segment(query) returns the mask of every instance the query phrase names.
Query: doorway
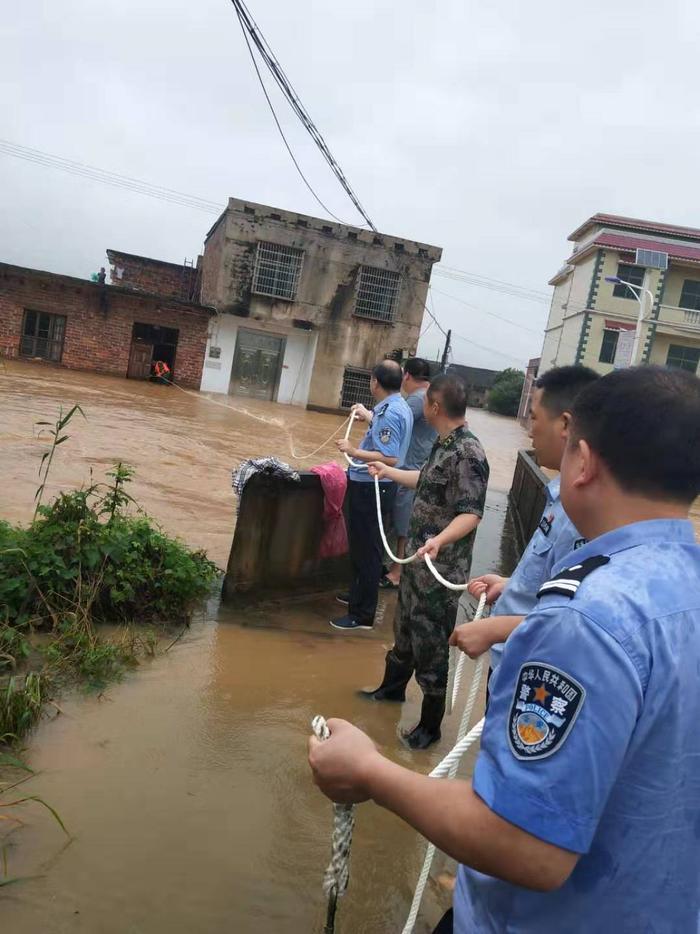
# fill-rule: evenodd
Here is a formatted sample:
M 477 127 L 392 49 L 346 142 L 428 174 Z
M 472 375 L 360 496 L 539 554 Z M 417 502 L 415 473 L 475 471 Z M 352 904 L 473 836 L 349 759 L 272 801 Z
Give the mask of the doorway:
M 229 387 L 229 394 L 246 396 L 271 401 L 275 399 L 279 383 L 286 338 L 255 331 L 239 328 L 238 331 Z
M 168 381 L 173 380 L 177 345 L 179 333 L 177 329 L 135 322 L 132 329 L 132 340 L 127 373 L 128 378 L 136 379 L 162 381 L 152 371 L 157 362 L 165 363 L 169 369 L 166 374 Z

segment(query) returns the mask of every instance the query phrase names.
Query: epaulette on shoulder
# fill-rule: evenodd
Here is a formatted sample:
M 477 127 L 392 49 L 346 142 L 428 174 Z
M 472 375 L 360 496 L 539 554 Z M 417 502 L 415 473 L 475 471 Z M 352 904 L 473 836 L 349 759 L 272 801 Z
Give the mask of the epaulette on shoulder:
M 599 555 L 587 558 L 575 565 L 564 569 L 554 578 L 543 584 L 537 594 L 538 598 L 551 594 L 559 594 L 571 598 L 575 596 L 580 585 L 585 578 L 598 568 L 610 562 L 609 556 Z

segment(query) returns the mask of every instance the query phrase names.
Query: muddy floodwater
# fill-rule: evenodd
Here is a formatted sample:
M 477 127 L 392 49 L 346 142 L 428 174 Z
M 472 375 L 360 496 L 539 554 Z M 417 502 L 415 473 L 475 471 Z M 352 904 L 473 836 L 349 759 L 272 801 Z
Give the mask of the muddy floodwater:
M 326 622 L 338 609 L 331 595 L 233 613 L 214 597 L 175 646 L 99 695 L 65 695 L 28 741 L 25 757 L 37 774 L 21 786 L 22 793 L 41 795 L 59 811 L 73 836 L 70 842 L 39 807 L 23 810 L 24 825 L 11 835 L 7 854 L 10 873 L 26 879 L 0 893 L 0 930 L 18 934 L 211 934 L 215 932 L 300 934 L 321 931 L 324 907 L 320 884 L 329 853 L 331 806 L 311 785 L 304 757 L 310 719 L 315 713 L 348 717 L 370 732 L 386 754 L 405 764 L 428 772 L 455 740 L 456 716 L 447 719 L 442 743 L 428 753 L 412 753 L 397 743 L 397 728 L 415 723 L 420 699 L 414 684 L 404 706 L 366 703 L 355 695 L 356 688 L 377 682 L 390 641 L 394 597 L 383 595 L 376 631 L 345 635 L 331 631 Z M 66 428 L 71 439 L 58 449 L 48 486 L 49 494 L 90 481 L 120 459 L 137 468 L 132 494 L 160 524 L 225 567 L 236 517 L 229 471 L 246 457 L 274 454 L 302 468 L 331 458 L 332 446 L 310 461 L 291 457 L 288 431 L 297 452 L 310 452 L 338 427 L 341 418 L 229 397 L 205 397 L 162 386 L 70 372 L 36 364 L 0 364 L 0 518 L 25 522 L 31 517 L 38 464 L 45 447 L 33 423 L 53 419 L 60 405 L 80 404 L 86 415 Z M 387 813 L 369 803 L 359 808 L 348 895 L 339 903 L 338 934 L 395 934 L 403 925 L 425 848 L 418 836 Z M 515 454 L 527 438 L 515 421 L 474 411 L 469 424 L 483 442 L 493 469 L 487 516 L 478 534 L 474 571 L 497 568 L 511 559 L 502 531 Z M 432 883 L 417 931 L 428 931 L 449 899 L 444 890 Z

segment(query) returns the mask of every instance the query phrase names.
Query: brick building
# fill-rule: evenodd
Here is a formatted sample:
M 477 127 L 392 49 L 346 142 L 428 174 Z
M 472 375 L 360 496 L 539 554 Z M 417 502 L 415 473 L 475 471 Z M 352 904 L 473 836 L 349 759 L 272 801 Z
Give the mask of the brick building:
M 152 379 L 156 360 L 167 363 L 175 380 L 183 386 L 199 389 L 200 385 L 210 318 L 213 311 L 193 301 L 125 285 L 117 286 L 0 263 L 0 355 L 13 358 L 40 359 L 75 369 L 98 371 L 138 379 Z

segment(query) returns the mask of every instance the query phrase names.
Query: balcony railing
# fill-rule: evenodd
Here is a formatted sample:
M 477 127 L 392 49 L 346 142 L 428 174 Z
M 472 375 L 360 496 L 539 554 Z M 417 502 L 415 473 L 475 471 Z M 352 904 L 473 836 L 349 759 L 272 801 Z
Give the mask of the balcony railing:
M 697 328 L 700 333 L 700 311 L 692 310 L 663 304 L 660 308 L 659 324 L 678 325 L 685 329 L 689 327 Z

